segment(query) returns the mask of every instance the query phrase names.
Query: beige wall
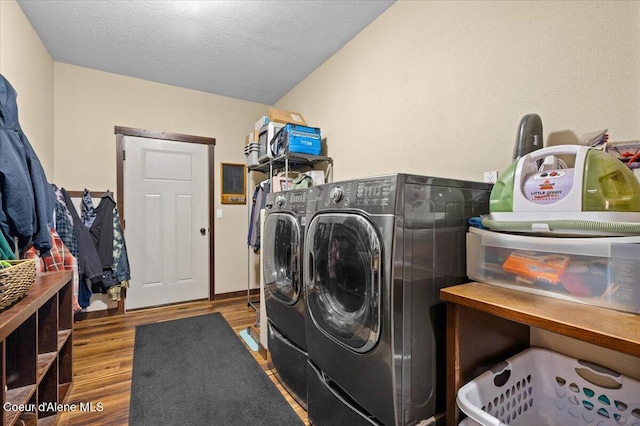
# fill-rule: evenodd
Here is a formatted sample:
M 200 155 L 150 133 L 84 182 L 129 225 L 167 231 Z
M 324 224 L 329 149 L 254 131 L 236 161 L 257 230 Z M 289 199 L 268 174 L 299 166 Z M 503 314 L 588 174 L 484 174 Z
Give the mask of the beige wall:
M 406 172 L 481 180 L 484 171 L 505 169 L 511 162 L 519 121 L 527 113 L 538 113 L 543 121 L 545 142 L 553 137 L 555 142 L 574 142 L 578 136 L 607 127 L 612 140 L 628 140 L 640 137 L 640 79 L 640 2 L 552 2 L 401 1 L 395 4 L 276 104 L 280 107 L 300 111 L 311 125 L 320 127 L 328 145 L 328 154 L 335 159 L 335 180 L 388 172 Z M 615 22 L 613 28 L 603 23 Z
M 18 94 L 17 98 L 20 124 L 42 163 L 49 180 L 53 179 L 54 152 L 53 123 L 53 60 L 26 18 L 18 4 L 13 0 L 1 0 L 0 5 L 0 72 L 11 84 Z
M 54 67 L 55 95 L 55 132 L 56 150 L 55 173 L 57 184 L 71 190 L 103 190 L 116 188 L 116 151 L 114 126 L 120 126 L 216 138 L 215 155 L 215 209 L 223 209 L 223 218 L 215 221 L 215 272 L 216 294 L 247 289 L 247 250 L 246 239 L 248 218 L 247 205 L 220 205 L 218 171 L 220 162 L 245 163 L 243 150 L 245 138 L 257 119 L 266 112 L 268 106 L 89 69 L 56 62 Z
M 215 151 L 216 163 L 215 170 L 219 170 L 219 161 L 244 163 L 244 139 L 258 117 L 265 113 L 267 106 L 106 73 L 54 62 L 15 0 L 1 0 L 0 5 L 0 71 L 11 83 L 17 91 L 21 125 L 44 166 L 49 181 L 70 189 L 94 188 L 98 190 L 116 188 L 115 136 L 113 132 L 115 125 L 217 138 Z M 216 252 L 215 268 L 216 292 L 221 293 L 247 289 L 247 206 L 221 206 L 219 202 L 219 184 L 216 179 L 215 208 L 223 209 L 223 218 L 216 220 L 215 236 Z M 252 285 L 258 282 L 253 277 Z
M 539 113 L 543 122 L 545 144 L 575 143 L 580 135 L 608 127 L 611 140 L 632 140 L 640 137 L 640 16 L 640 2 L 550 2 L 406 1 L 400 0 L 277 103 L 278 107 L 301 112 L 310 125 L 320 127 L 334 161 L 334 180 L 392 172 L 407 172 L 482 181 L 484 171 L 503 170 L 511 163 L 517 128 L 521 118 L 528 113 Z M 595 361 L 639 378 L 640 358 L 622 355 L 534 329 L 531 343 Z

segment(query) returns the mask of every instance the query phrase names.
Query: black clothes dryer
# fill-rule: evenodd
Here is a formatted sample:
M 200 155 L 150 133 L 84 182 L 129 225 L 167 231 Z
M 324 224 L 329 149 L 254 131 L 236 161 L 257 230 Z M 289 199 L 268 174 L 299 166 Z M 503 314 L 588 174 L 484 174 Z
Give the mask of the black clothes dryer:
M 433 424 L 445 414 L 445 305 L 439 298 L 440 288 L 466 282 L 466 235 L 469 218 L 488 212 L 488 202 L 491 186 L 487 184 L 404 174 L 395 174 L 322 185 L 310 188 L 308 196 L 304 276 L 307 303 L 306 326 L 309 359 L 308 376 L 308 416 L 313 425 L 358 424 L 406 425 L 413 424 Z

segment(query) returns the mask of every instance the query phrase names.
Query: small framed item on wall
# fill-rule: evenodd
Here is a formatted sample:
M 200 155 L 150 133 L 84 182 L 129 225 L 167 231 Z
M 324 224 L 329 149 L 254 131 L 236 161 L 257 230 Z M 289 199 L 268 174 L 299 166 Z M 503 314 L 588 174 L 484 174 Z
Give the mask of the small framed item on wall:
M 246 204 L 246 164 L 221 163 L 221 204 Z

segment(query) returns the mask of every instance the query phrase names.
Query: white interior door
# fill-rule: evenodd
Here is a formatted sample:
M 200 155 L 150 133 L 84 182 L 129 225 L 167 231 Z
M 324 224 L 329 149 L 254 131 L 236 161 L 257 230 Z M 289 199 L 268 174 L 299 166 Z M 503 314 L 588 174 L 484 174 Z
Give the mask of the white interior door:
M 206 145 L 127 136 L 123 140 L 126 156 L 124 163 L 125 234 L 131 270 L 131 279 L 125 302 L 125 309 L 132 309 L 209 298 L 209 245 L 208 158 Z

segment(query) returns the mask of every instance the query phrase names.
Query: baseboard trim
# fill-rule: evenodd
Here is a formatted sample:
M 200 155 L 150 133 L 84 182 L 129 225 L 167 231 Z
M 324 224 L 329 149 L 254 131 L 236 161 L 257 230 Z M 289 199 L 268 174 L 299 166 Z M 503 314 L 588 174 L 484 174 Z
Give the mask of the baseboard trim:
M 111 308 L 103 310 L 92 311 L 88 312 L 79 312 L 74 315 L 74 321 L 80 321 L 88 319 L 103 318 L 114 316 L 122 315 L 123 313 L 119 306 L 116 308 Z
M 242 296 L 246 296 L 247 294 L 251 295 L 255 295 L 259 294 L 260 289 L 258 288 L 254 288 L 256 289 L 250 289 L 247 293 L 247 290 L 236 291 L 232 292 L 215 294 L 214 300 L 220 300 L 229 298 L 233 298 Z
M 79 312 L 74 315 L 74 321 L 80 321 L 88 319 L 103 318 L 125 314 L 124 307 L 124 298 L 118 302 L 118 307 L 86 312 Z M 216 301 L 240 297 L 254 296 L 259 294 L 260 289 L 256 288 L 256 289 L 245 290 L 223 293 L 216 294 L 212 301 Z M 175 305 L 173 303 L 168 305 L 163 305 L 148 307 L 149 308 L 155 308 L 163 306 Z M 129 310 L 129 312 L 134 312 L 141 309 L 148 309 L 146 308 L 142 308 L 138 309 Z M 190 303 L 188 302 L 180 302 L 175 304 Z

